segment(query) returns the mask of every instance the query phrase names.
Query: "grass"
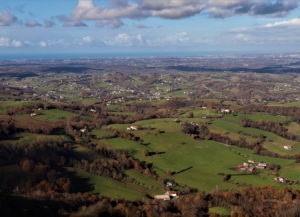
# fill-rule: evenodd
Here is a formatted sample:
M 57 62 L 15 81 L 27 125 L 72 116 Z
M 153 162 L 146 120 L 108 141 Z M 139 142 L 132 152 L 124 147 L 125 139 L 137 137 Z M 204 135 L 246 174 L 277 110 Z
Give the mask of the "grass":
M 287 129 L 288 127 L 288 132 L 293 134 L 300 135 L 300 126 L 299 124 L 295 122 L 291 122 L 288 126 Z
M 50 109 L 52 110 L 42 110 L 39 115 L 35 116 L 34 118 L 38 120 L 51 121 L 57 121 L 61 120 L 65 121 L 69 119 L 71 117 L 77 116 L 79 115 L 71 112 L 55 109 Z
M 7 108 L 10 107 L 16 107 L 21 106 L 26 104 L 30 104 L 33 102 L 23 101 L 0 101 L 0 114 L 5 114 Z
M 232 182 L 223 182 L 223 177 L 217 173 L 239 174 L 239 172 L 229 169 L 250 159 L 261 162 L 280 164 L 282 168 L 294 164 L 294 160 L 278 159 L 256 155 L 251 150 L 235 147 L 228 147 L 222 144 L 212 141 L 197 141 L 182 133 L 180 125 L 172 119 L 152 119 L 137 122 L 133 125 L 140 125 L 145 129 L 132 132 L 143 139 L 144 145 L 139 144 L 136 142 L 118 138 L 109 139 L 105 141 L 114 149 L 124 149 L 131 150 L 135 158 L 152 163 L 156 172 L 163 178 L 170 178 L 179 183 L 202 190 L 209 192 L 217 187 L 224 190 L 234 190 L 244 187 L 241 184 L 262 186 L 267 184 L 276 186 L 280 185 L 273 180 L 274 175 L 269 172 L 262 172 L 256 175 L 244 176 L 233 176 Z M 272 139 L 276 142 L 291 142 L 266 131 L 250 128 L 242 128 L 237 122 L 226 120 L 214 120 L 212 126 L 217 127 L 237 137 L 239 131 L 253 135 L 252 140 L 254 136 L 265 135 L 268 139 Z M 163 154 L 159 154 L 145 157 L 143 153 L 144 148 L 152 152 L 156 150 Z M 110 125 L 123 130 L 128 125 Z M 170 177 L 166 175 L 169 170 L 176 173 L 176 174 Z M 192 168 L 177 174 L 176 172 L 184 170 L 190 167 Z M 164 131 L 159 134 L 158 130 Z
M 65 135 L 48 135 L 36 134 L 24 132 L 25 133 L 17 133 L 7 140 L 0 140 L 0 145 L 2 142 L 2 144 L 6 143 L 7 144 L 27 145 L 34 142 L 47 142 L 51 143 L 58 142 L 60 143 L 65 142 L 70 142 L 71 140 L 71 138 Z
M 94 129 L 89 133 L 94 136 L 98 139 L 104 139 L 113 137 L 113 134 L 106 130 L 102 129 Z
M 68 168 L 67 167 L 68 171 L 75 172 L 77 176 L 90 180 L 88 182 L 93 188 L 92 193 L 98 193 L 104 196 L 129 200 L 136 200 L 141 198 L 145 198 L 145 194 L 148 190 L 140 186 L 135 185 L 135 184 L 119 182 L 110 178 L 102 176 L 92 175 L 89 173 L 82 170 L 80 170 L 72 168 Z
M 249 134 L 253 136 L 258 136 L 262 135 L 266 137 L 266 141 L 263 144 L 264 147 L 269 150 L 275 153 L 282 155 L 292 155 L 300 153 L 300 143 L 285 139 L 285 138 L 278 136 L 273 133 L 266 131 L 258 129 L 250 128 L 244 128 L 242 127 L 238 124 L 233 121 L 226 119 L 220 120 L 220 119 L 212 122 L 212 127 L 219 128 L 225 130 L 230 133 L 236 133 L 241 132 Z M 290 145 L 294 146 L 294 149 L 290 151 L 284 150 L 283 146 L 285 145 Z M 246 138 L 248 138 L 249 137 L 242 135 Z
M 269 121 L 277 121 L 281 123 L 286 121 L 291 119 L 290 118 L 290 117 L 285 116 L 273 115 L 261 113 L 255 113 L 253 114 L 240 114 L 233 116 L 235 115 L 226 115 L 224 118 L 224 120 L 232 121 L 237 122 L 241 122 L 239 121 L 243 118 L 247 118 L 256 121 L 262 120 Z
M 209 110 L 197 109 L 195 110 L 190 110 L 186 112 L 181 116 L 185 117 L 189 117 L 190 113 L 193 113 L 194 117 L 201 117 L 205 116 L 216 117 L 222 116 L 220 114 L 213 112 L 215 111 Z
M 76 156 L 80 159 L 87 159 L 91 161 L 94 160 L 99 157 L 96 152 L 95 152 L 88 148 L 82 145 L 78 145 L 78 144 L 74 146 L 73 150 Z
M 162 182 L 161 181 L 157 181 L 151 177 L 144 175 L 139 173 L 134 170 L 130 170 L 126 172 L 126 173 L 129 177 L 130 178 L 138 182 L 139 184 L 140 185 L 149 189 L 149 193 L 150 193 L 153 195 L 158 194 L 162 194 L 165 190 L 164 191 L 164 186 Z
M 209 208 L 209 213 L 215 213 L 221 216 L 229 216 L 231 212 L 231 210 L 227 208 L 223 207 L 211 207 L 213 208 Z

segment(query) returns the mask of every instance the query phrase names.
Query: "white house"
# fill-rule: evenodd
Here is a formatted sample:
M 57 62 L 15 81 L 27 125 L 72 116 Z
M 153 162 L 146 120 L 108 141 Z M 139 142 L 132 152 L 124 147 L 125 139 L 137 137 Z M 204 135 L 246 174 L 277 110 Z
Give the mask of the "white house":
M 255 167 L 258 169 L 266 169 L 267 165 L 266 163 L 257 163 L 259 164 Z
M 31 113 L 30 116 L 32 117 L 37 116 L 37 113 Z
M 222 108 L 221 111 L 221 113 L 230 113 L 232 111 L 230 109 L 226 109 Z
M 173 185 L 173 183 L 169 181 L 166 183 L 167 188 L 168 187 L 172 187 Z
M 91 112 L 96 113 L 96 109 L 91 108 L 90 111 Z
M 254 160 L 248 159 L 248 163 L 254 164 L 256 162 Z
M 159 200 L 170 200 L 170 196 L 168 195 L 156 195 L 155 194 L 154 199 Z
M 177 197 L 177 195 L 176 191 L 168 191 L 165 193 L 165 195 L 169 195 L 171 197 Z
M 135 131 L 139 129 L 139 127 L 137 126 L 135 126 L 131 125 L 133 126 L 129 126 L 128 125 L 127 130 L 134 130 Z
M 284 148 L 286 150 L 293 150 L 293 147 L 290 145 L 285 145 Z
M 278 182 L 284 183 L 284 179 L 281 177 L 275 177 L 274 180 Z
M 87 133 L 87 129 L 85 128 L 83 128 L 79 130 L 81 131 L 79 132 L 83 133 Z

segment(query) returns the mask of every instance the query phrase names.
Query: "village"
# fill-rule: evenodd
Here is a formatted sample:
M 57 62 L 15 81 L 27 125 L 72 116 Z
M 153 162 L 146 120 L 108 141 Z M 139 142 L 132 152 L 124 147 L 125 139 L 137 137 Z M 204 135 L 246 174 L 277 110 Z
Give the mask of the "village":
M 251 173 L 254 173 L 256 169 L 265 170 L 267 168 L 267 164 L 266 163 L 256 162 L 254 160 L 248 159 L 248 162 L 244 162 L 243 164 L 239 165 L 238 165 L 234 168 L 239 171 Z

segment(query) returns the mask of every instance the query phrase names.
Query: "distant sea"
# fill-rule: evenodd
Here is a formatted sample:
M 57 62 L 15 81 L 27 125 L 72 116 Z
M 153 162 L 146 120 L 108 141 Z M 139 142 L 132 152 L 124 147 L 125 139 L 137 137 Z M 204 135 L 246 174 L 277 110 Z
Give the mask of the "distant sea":
M 115 58 L 136 57 L 175 57 L 192 56 L 213 55 L 232 54 L 230 53 L 218 53 L 220 54 L 205 52 L 193 52 L 195 53 L 189 52 L 185 53 L 181 52 L 180 53 L 174 52 L 157 52 L 153 53 L 90 53 L 92 54 L 84 53 L 66 53 L 52 54 L 54 53 L 48 54 L 23 54 L 25 53 L 17 54 L 0 54 L 0 60 L 33 60 L 60 59 L 64 59 L 89 58 Z

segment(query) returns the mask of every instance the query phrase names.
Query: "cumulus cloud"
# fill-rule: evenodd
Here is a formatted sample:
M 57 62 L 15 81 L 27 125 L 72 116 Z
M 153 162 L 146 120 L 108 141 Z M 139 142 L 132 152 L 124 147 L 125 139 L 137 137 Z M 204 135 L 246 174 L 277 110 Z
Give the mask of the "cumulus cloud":
M 84 36 L 86 37 L 82 37 L 82 40 L 87 43 L 91 43 L 93 40 L 93 38 L 89 36 Z
M 137 26 L 136 24 L 136 28 L 141 29 L 148 28 L 148 26 L 142 24 L 138 24 Z
M 110 40 L 103 41 L 105 42 L 103 43 L 109 46 L 126 46 L 139 45 L 143 44 L 143 38 L 141 34 L 134 35 L 130 35 L 125 33 L 119 33 L 114 39 Z
M 70 18 L 64 15 L 59 15 L 61 16 L 56 16 L 56 18 L 60 21 L 64 23 L 63 26 L 66 27 L 87 27 L 87 24 L 77 19 Z
M 17 21 L 17 19 L 14 15 L 10 13 L 5 10 L 2 12 L 0 12 L 0 26 L 8 26 L 12 24 Z
M 252 16 L 263 15 L 272 17 L 285 16 L 293 9 L 297 8 L 300 0 L 162 0 L 137 0 L 133 2 L 126 0 L 111 0 L 109 5 L 107 7 L 97 6 L 94 4 L 94 0 L 79 0 L 77 6 L 73 11 L 71 18 L 73 20 L 96 20 L 101 21 L 96 25 L 100 27 L 108 25 L 114 28 L 121 26 L 122 22 L 121 19 L 126 18 L 137 18 L 135 19 L 150 17 L 159 17 L 169 19 L 179 19 L 189 17 L 205 11 L 209 16 L 217 18 L 224 18 L 238 15 L 247 14 Z
M 146 40 L 146 44 L 150 46 L 158 46 L 175 45 L 185 45 L 191 41 L 191 40 L 188 33 L 186 32 L 179 32 L 181 33 L 169 34 L 158 39 L 156 38 L 148 39 Z
M 95 6 L 93 0 L 79 0 L 77 7 L 73 10 L 72 17 L 73 19 L 80 20 L 84 19 L 85 20 L 105 20 L 123 18 L 138 18 L 146 16 L 143 10 L 140 10 L 140 8 L 138 4 L 131 3 L 126 0 L 121 1 L 117 0 L 112 0 L 110 5 L 107 7 Z
M 15 47 L 21 47 L 22 46 L 22 42 L 17 40 L 13 40 L 11 43 L 12 46 Z
M 273 27 L 280 27 L 295 26 L 300 26 L 300 18 L 294 18 L 294 19 L 277 22 L 273 23 L 271 23 L 264 26 L 270 28 Z
M 108 20 L 103 20 L 97 23 L 96 22 L 96 27 L 100 27 L 109 26 L 112 28 L 117 28 L 122 26 L 125 24 L 119 19 L 112 19 Z
M 0 47 L 6 47 L 10 46 L 10 39 L 5 37 L 0 37 Z
M 290 11 L 298 7 L 299 0 L 231 0 L 227 1 L 221 0 L 210 0 L 207 9 L 209 14 L 213 17 L 217 17 L 222 18 L 245 14 L 252 15 L 264 15 L 274 17 L 278 17 L 287 15 Z
M 42 41 L 38 44 L 42 47 L 47 47 L 47 43 L 44 41 Z
M 287 46 L 292 44 L 294 48 L 295 45 L 300 46 L 300 18 L 296 18 L 294 19 L 286 20 L 278 22 L 271 23 L 264 25 L 252 27 L 234 29 L 226 32 L 223 34 L 223 38 L 228 38 L 228 40 L 232 40 L 232 38 L 247 44 L 260 45 L 266 45 Z
M 50 28 L 54 26 L 55 24 L 53 21 L 49 20 L 44 20 L 44 25 L 46 28 Z
M 7 37 L 0 37 L 0 47 L 20 47 L 22 46 L 22 42 L 18 40 L 13 40 Z
M 36 27 L 41 26 L 41 24 L 34 20 L 30 21 L 27 21 L 25 24 L 25 26 L 30 27 Z
M 68 27 L 87 27 L 87 24 L 81 21 L 74 20 L 70 20 L 70 21 L 65 22 L 63 26 Z
M 201 12 L 206 6 L 206 1 L 202 0 L 163 0 L 165 1 L 157 0 L 142 0 L 141 5 L 141 9 L 149 12 L 151 16 L 156 16 L 164 18 L 173 19 L 177 19 L 192 16 Z

